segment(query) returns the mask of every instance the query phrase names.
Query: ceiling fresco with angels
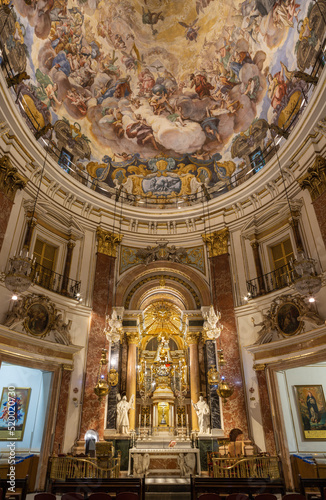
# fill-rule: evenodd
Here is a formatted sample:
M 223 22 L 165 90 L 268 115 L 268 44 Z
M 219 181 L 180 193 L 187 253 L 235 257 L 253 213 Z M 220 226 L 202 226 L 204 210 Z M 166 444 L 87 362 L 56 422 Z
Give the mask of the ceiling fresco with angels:
M 324 33 L 321 11 L 325 12 L 325 1 L 282 0 L 106 0 L 10 0 L 14 6 L 14 22 L 9 22 L 3 31 L 2 40 L 17 67 L 25 54 L 25 63 L 22 68 L 31 77 L 19 84 L 21 110 L 35 130 L 50 124 L 54 125 L 53 140 L 59 150 L 66 149 L 67 157 L 95 179 L 98 187 L 123 187 L 130 194 L 170 196 L 196 193 L 202 185 L 223 187 L 225 181 L 233 178 L 246 164 L 240 149 L 234 146 L 237 140 L 248 141 L 255 127 L 264 130 L 259 144 L 263 145 L 271 139 L 266 123 L 285 128 L 289 117 L 311 93 L 311 86 L 300 72 L 311 73 Z

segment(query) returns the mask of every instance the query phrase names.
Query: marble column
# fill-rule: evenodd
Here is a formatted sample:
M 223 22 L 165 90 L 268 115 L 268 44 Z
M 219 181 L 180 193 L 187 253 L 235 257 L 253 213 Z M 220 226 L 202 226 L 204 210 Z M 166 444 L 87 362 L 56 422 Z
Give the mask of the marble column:
M 302 189 L 308 189 L 311 196 L 312 202 L 325 246 L 326 246 L 326 213 L 325 209 L 326 203 L 326 159 L 318 155 L 315 160 L 312 166 L 308 169 L 306 174 L 301 178 L 298 181 Z
M 121 381 L 120 375 L 117 385 L 111 387 L 107 400 L 107 417 L 106 428 L 112 430 L 116 430 L 116 416 L 117 398 L 117 394 L 120 393 Z M 110 349 L 110 364 L 109 369 L 115 369 L 119 374 L 120 358 L 120 342 L 111 342 Z
M 200 375 L 199 366 L 198 349 L 199 333 L 195 333 L 189 332 L 186 338 L 186 342 L 189 347 L 190 377 L 190 390 L 191 400 L 193 403 L 197 403 L 199 399 L 200 393 Z M 197 414 L 195 410 L 191 404 L 192 430 L 195 431 L 199 431 Z
M 62 281 L 61 292 L 61 293 L 65 295 L 68 294 L 69 296 L 68 287 L 68 282 L 69 278 L 72 259 L 73 251 L 74 246 L 75 248 L 75 242 L 71 241 L 69 241 L 67 245 L 67 250 L 65 263 Z
M 137 375 L 136 371 L 137 361 L 137 347 L 140 341 L 138 333 L 127 333 L 128 347 L 128 354 L 127 369 L 126 394 L 128 402 L 133 395 L 134 399 L 134 409 L 130 409 L 129 414 L 129 429 L 133 431 L 136 427 L 136 380 Z
M 22 189 L 26 186 L 28 180 L 18 172 L 18 171 L 12 164 L 8 155 L 3 155 L 0 159 L 0 250 L 1 250 L 11 212 L 17 190 Z
M 111 313 L 113 302 L 113 297 L 116 253 L 117 245 L 121 242 L 122 236 L 111 233 L 98 228 L 97 233 L 98 245 L 94 280 L 92 314 L 88 342 L 85 385 L 81 419 L 80 438 L 83 441 L 85 433 L 88 429 L 95 429 L 99 434 L 100 439 L 103 439 L 104 427 L 104 421 L 106 398 L 99 402 L 97 397 L 94 392 L 94 388 L 97 382 L 98 373 L 102 350 L 107 344 L 104 332 L 106 315 Z
M 225 377 L 227 382 L 234 387 L 234 393 L 223 406 L 224 431 L 227 436 L 231 429 L 236 427 L 241 429 L 247 438 L 248 433 L 248 429 L 244 389 L 242 377 L 241 364 L 233 300 L 232 281 L 232 275 L 230 267 L 228 251 L 228 229 L 224 229 L 210 234 L 204 235 L 203 238 L 207 245 L 209 253 L 212 287 L 212 298 L 214 307 L 220 311 L 221 315 L 220 321 L 224 328 L 220 336 L 220 345 L 224 353 L 225 365 L 221 371 Z
M 63 453 L 65 431 L 69 398 L 70 383 L 71 377 L 71 367 L 69 370 L 62 367 L 62 375 L 61 380 L 59 401 L 58 403 L 57 418 L 55 428 L 53 444 L 53 449 L 52 447 L 54 453 Z
M 262 419 L 262 425 L 265 439 L 266 451 L 272 455 L 276 455 L 276 447 L 274 435 L 273 425 L 271 412 L 271 408 L 268 391 L 266 378 L 265 365 L 256 365 L 255 368 L 257 379 L 259 391 L 260 404 Z
M 217 386 L 211 385 L 208 384 L 208 390 L 209 402 L 211 414 L 210 418 L 211 422 L 211 430 L 216 429 L 221 429 L 221 419 L 220 402 L 219 397 L 216 392 Z M 206 377 L 209 370 L 212 366 L 217 368 L 216 351 L 216 341 L 210 340 L 206 340 L 205 344 L 206 350 Z
M 259 251 L 259 245 L 258 241 L 255 240 L 251 242 L 251 244 L 253 251 L 255 265 L 257 276 L 259 290 L 259 294 L 263 294 L 266 292 L 265 287 L 263 276 L 263 272 Z

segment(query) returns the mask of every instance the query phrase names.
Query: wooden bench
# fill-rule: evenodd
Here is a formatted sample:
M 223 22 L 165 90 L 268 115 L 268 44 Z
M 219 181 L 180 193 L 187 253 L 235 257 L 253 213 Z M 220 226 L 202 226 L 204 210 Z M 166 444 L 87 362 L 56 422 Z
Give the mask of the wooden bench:
M 326 487 L 326 478 L 302 478 L 300 474 L 299 476 L 300 484 L 300 493 L 304 495 L 308 498 L 313 496 L 317 496 L 315 492 L 309 491 L 308 493 L 307 489 L 311 490 L 312 488 L 319 489 L 321 498 L 322 500 L 326 500 L 326 493 L 325 495 Z
M 83 493 L 86 500 L 90 494 L 98 492 L 114 493 L 117 494 L 121 492 L 133 492 L 138 494 L 140 500 L 144 500 L 145 496 L 144 480 L 140 478 L 111 478 L 107 479 L 89 478 L 79 478 L 81 479 L 50 480 L 50 487 L 51 493 L 57 494 L 58 493 L 63 493 L 76 492 Z
M 16 478 L 15 481 L 15 493 L 13 493 L 9 490 L 7 489 L 11 486 L 8 482 L 7 483 L 8 479 L 0 479 L 0 488 L 2 491 L 2 499 L 5 500 L 7 494 L 7 497 L 11 496 L 17 498 L 18 496 L 20 500 L 25 500 L 27 494 L 28 476 L 24 477 L 26 478 Z M 21 490 L 20 492 L 17 490 Z
M 191 499 L 196 500 L 201 493 L 215 493 L 227 495 L 233 493 L 243 493 L 248 494 L 249 498 L 253 499 L 253 494 L 268 493 L 279 493 L 284 495 L 286 491 L 283 479 L 255 478 L 213 478 L 191 477 Z

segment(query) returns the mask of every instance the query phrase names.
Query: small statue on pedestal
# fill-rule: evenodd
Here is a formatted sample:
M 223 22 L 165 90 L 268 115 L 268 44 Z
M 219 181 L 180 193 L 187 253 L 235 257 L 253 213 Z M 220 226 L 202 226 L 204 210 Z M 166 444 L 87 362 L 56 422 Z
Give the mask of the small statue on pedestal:
M 129 430 L 129 419 L 128 414 L 130 409 L 134 409 L 133 402 L 134 404 L 134 395 L 132 395 L 128 403 L 126 396 L 121 397 L 119 393 L 117 396 L 118 401 L 117 408 L 117 432 L 121 434 L 128 434 Z
M 199 433 L 201 434 L 205 434 L 209 433 L 210 428 L 209 427 L 209 419 L 210 411 L 209 407 L 207 403 L 203 398 L 203 396 L 200 396 L 198 401 L 196 404 L 192 402 L 193 407 L 195 410 L 197 415 L 199 428 Z

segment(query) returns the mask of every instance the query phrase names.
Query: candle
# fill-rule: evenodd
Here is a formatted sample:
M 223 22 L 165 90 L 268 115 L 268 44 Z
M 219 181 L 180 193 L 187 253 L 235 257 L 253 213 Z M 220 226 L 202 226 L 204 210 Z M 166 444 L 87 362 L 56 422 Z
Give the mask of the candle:
M 188 418 L 188 414 L 186 414 L 186 418 L 187 428 L 189 424 Z
M 151 413 L 149 416 L 149 426 L 151 429 Z
M 139 413 L 139 429 L 141 426 L 141 413 Z

